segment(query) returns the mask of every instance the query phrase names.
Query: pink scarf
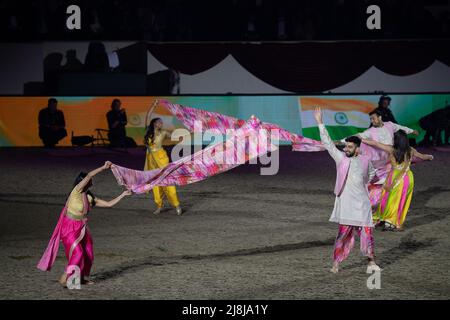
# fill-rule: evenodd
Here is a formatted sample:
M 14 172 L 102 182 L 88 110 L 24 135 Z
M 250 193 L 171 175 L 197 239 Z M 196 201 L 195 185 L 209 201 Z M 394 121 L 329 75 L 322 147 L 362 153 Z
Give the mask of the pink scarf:
M 170 103 L 168 100 L 160 100 L 161 105 L 165 107 L 170 112 L 190 130 L 194 133 L 197 129 L 195 123 L 201 122 L 201 130 L 210 130 L 214 133 L 226 134 L 226 129 L 237 129 L 245 125 L 246 121 L 218 113 L 203 110 Z M 321 142 L 292 133 L 272 123 L 261 122 L 261 127 L 269 132 L 269 136 L 272 130 L 278 130 L 280 140 L 287 141 L 291 141 L 292 145 L 293 151 L 304 151 L 308 152 L 325 150 Z
M 130 169 L 116 165 L 112 165 L 111 169 L 119 185 L 123 185 L 134 193 L 141 194 L 149 191 L 156 186 L 163 186 L 184 185 L 193 183 L 204 180 L 210 177 L 229 170 L 255 158 L 277 149 L 275 145 L 268 143 L 257 143 L 258 141 L 264 141 L 260 131 L 264 126 L 262 122 L 253 116 L 244 124 L 226 141 L 215 144 L 193 154 L 171 163 L 164 168 L 147 171 L 143 171 Z M 228 159 L 232 161 L 224 161 Z

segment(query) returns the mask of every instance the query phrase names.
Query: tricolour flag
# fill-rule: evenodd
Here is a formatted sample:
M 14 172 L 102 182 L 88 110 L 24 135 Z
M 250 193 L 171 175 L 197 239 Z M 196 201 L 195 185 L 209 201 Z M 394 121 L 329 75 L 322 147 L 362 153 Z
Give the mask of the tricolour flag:
M 317 124 L 313 114 L 315 107 L 321 107 L 323 111 L 323 120 L 332 139 L 340 139 L 360 132 L 368 128 L 370 124 L 369 113 L 377 107 L 374 103 L 366 100 L 342 98 L 310 97 L 299 97 L 299 104 L 302 127 L 302 132 L 303 136 L 315 139 L 320 140 Z

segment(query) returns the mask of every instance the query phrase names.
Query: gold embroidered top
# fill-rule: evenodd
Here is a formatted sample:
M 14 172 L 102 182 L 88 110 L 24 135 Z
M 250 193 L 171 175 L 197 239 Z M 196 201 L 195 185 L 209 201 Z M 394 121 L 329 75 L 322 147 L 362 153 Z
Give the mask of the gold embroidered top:
M 150 137 L 148 140 L 149 148 L 151 152 L 155 152 L 160 150 L 162 147 L 164 139 L 169 138 L 170 138 L 170 136 L 169 132 L 165 130 L 161 130 L 158 134 L 155 130 L 155 133 L 153 138 L 153 142 L 150 141 Z
M 84 205 L 83 200 L 83 195 L 81 191 L 79 191 L 77 187 L 75 187 L 69 196 L 67 208 L 68 212 L 74 215 L 82 215 L 84 211 L 83 208 Z M 87 195 L 90 205 L 92 205 L 93 201 L 92 195 Z

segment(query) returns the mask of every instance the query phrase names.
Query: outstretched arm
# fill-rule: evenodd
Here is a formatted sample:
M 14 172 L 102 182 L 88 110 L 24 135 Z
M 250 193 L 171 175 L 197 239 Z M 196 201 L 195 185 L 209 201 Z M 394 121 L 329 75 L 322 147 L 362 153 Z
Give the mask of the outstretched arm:
M 413 134 L 417 136 L 418 134 L 419 136 L 419 132 L 416 130 L 411 129 L 407 127 L 400 125 L 396 123 L 392 123 L 394 127 L 395 131 L 403 130 L 404 131 L 408 134 Z
M 369 135 L 368 129 L 364 131 L 350 136 L 355 136 L 360 138 L 361 139 L 369 139 L 370 137 L 370 133 Z M 347 137 L 345 137 L 340 140 L 334 143 L 337 145 L 345 145 L 346 143 L 346 141 L 345 141 L 349 136 Z
M 155 99 L 155 100 L 152 106 L 150 111 L 149 112 L 149 116 L 147 117 L 151 117 L 151 116 L 156 108 L 158 104 L 158 99 Z
M 423 154 L 419 152 L 413 148 L 411 148 L 412 150 L 412 154 L 413 158 L 414 156 L 422 160 L 426 161 L 430 161 L 434 159 L 435 158 L 431 155 L 427 154 Z
M 362 143 L 378 148 L 383 150 L 389 153 L 392 153 L 393 149 L 394 148 L 390 145 L 388 145 L 381 143 L 380 143 L 376 141 L 368 139 L 362 139 Z
M 128 190 L 125 191 L 113 200 L 107 201 L 97 198 L 95 198 L 95 203 L 97 207 L 112 207 L 122 200 L 124 197 L 132 194 L 132 192 Z
M 84 189 L 84 188 L 95 175 L 109 168 L 110 168 L 111 164 L 113 164 L 109 161 L 106 161 L 104 165 L 103 166 L 89 172 L 85 178 L 77 185 L 77 189 L 80 190 Z
M 337 162 L 340 162 L 343 157 L 343 153 L 337 149 L 334 143 L 331 139 L 323 123 L 323 114 L 321 109 L 317 107 L 316 107 L 314 112 L 314 116 L 318 124 L 320 133 L 321 140 L 324 146 L 327 150 L 332 158 Z

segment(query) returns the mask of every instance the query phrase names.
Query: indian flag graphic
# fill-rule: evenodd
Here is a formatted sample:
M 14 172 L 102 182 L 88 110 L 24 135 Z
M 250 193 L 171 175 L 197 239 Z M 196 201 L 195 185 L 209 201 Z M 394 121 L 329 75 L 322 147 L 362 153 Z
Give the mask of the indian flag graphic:
M 299 104 L 302 127 L 302 133 L 305 137 L 320 140 L 319 132 L 316 121 L 313 114 L 315 107 L 321 107 L 323 111 L 323 120 L 332 139 L 340 139 L 360 132 L 368 128 L 370 124 L 369 113 L 376 108 L 376 103 L 367 100 L 347 98 L 344 97 L 340 98 L 334 97 L 330 98 L 320 97 L 299 97 Z

